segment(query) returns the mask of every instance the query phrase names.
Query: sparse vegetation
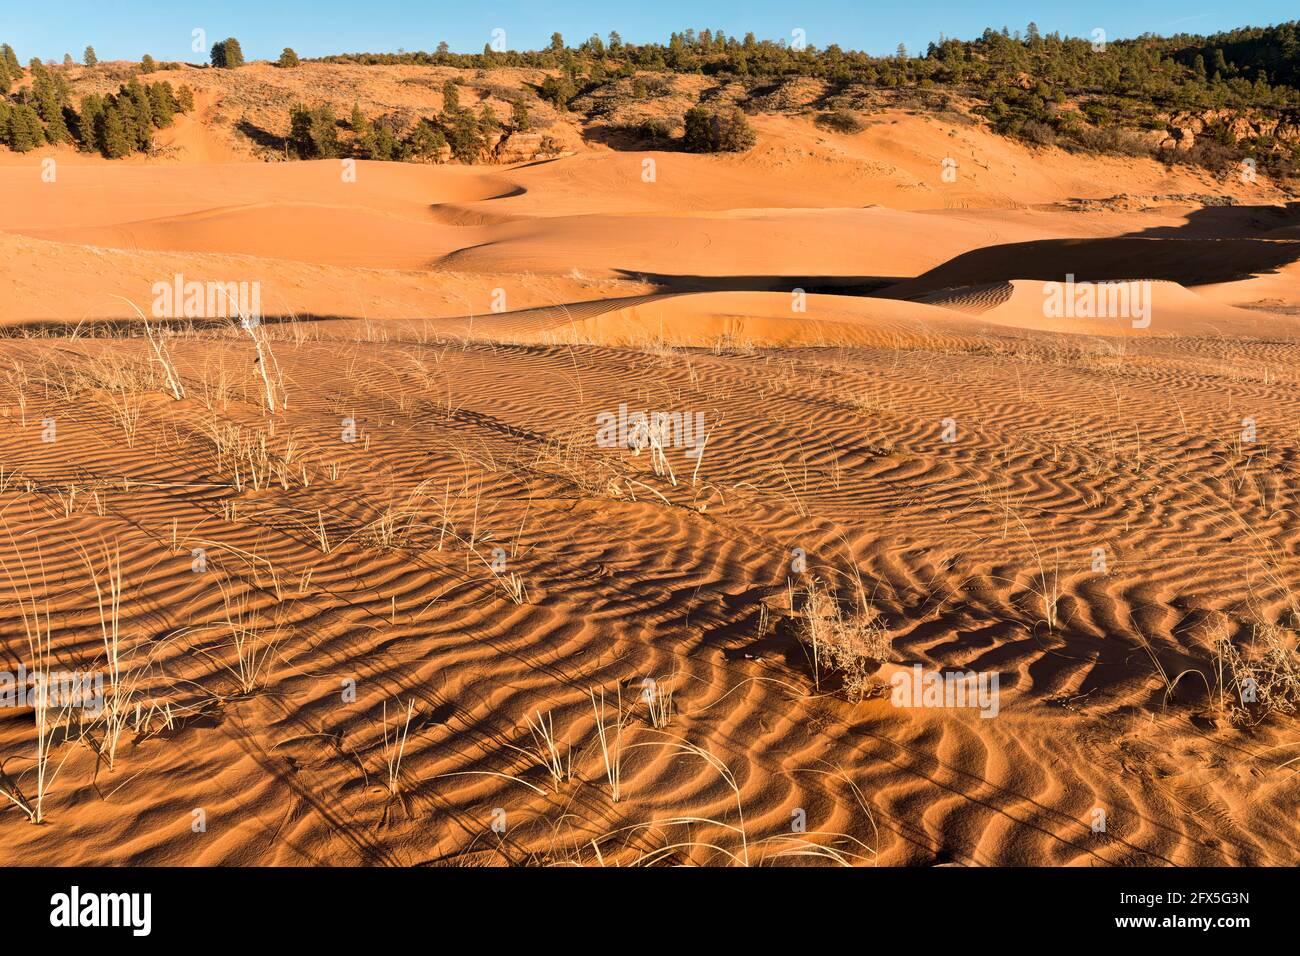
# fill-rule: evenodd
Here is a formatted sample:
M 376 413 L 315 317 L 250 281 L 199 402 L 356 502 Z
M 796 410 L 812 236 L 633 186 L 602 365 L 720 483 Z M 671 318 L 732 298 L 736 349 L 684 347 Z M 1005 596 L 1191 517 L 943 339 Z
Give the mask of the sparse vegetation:
M 804 591 L 799 626 L 800 639 L 808 650 L 815 687 L 819 690 L 822 674 L 835 674 L 841 679 L 844 692 L 852 700 L 860 700 L 869 690 L 872 674 L 878 665 L 889 658 L 890 648 L 886 628 L 859 580 L 852 601 L 843 602 L 822 584 L 813 580 Z

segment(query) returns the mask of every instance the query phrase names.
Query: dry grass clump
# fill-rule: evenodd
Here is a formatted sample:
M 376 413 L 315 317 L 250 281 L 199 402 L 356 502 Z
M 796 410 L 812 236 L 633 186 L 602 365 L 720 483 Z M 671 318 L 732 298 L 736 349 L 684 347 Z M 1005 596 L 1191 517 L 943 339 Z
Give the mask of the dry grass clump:
M 862 700 L 870 685 L 870 675 L 876 670 L 875 666 L 890 656 L 890 644 L 885 624 L 858 581 L 853 602 L 844 603 L 815 578 L 806 588 L 797 626 L 800 640 L 811 653 L 811 662 L 815 687 L 819 692 L 822 673 L 839 675 L 845 693 L 854 701 Z
M 1253 726 L 1273 715 L 1293 715 L 1300 706 L 1300 668 L 1293 640 L 1288 639 L 1289 632 L 1274 624 L 1257 622 L 1252 625 L 1252 639 L 1244 649 L 1235 646 L 1229 638 L 1223 638 L 1215 642 L 1215 662 L 1219 680 L 1220 706 L 1235 726 Z
M 537 446 L 535 457 L 526 465 L 534 471 L 552 476 L 572 484 L 584 497 L 621 499 L 627 496 L 622 484 L 622 476 L 615 467 L 601 457 L 592 445 L 588 429 L 571 429 L 566 432 L 552 436 L 545 442 Z
M 572 779 L 572 750 L 566 743 L 563 755 L 555 734 L 552 715 L 549 710 L 544 714 L 538 709 L 535 720 L 531 715 L 525 715 L 526 724 L 533 742 L 531 747 L 523 747 L 507 744 L 511 749 L 527 756 L 549 774 L 556 789 Z

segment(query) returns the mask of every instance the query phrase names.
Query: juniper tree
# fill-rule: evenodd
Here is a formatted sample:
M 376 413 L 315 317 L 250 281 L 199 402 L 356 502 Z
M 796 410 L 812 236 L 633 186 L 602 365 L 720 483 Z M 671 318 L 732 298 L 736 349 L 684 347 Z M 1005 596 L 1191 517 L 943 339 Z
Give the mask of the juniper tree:
M 141 63 L 141 72 L 148 74 L 157 71 L 157 63 L 151 55 L 146 53 L 142 56 Z
M 178 110 L 183 113 L 188 113 L 193 111 L 195 107 L 193 90 L 187 85 L 181 85 L 177 93 Z
M 738 108 L 732 108 L 729 112 L 715 118 L 716 140 L 715 149 L 727 152 L 741 152 L 751 149 L 756 143 L 756 134 L 742 111 Z
M 286 47 L 283 50 L 276 65 L 281 68 L 294 68 L 300 66 L 300 61 L 298 56 L 292 48 Z
M 88 45 L 83 54 L 83 62 L 85 66 L 92 67 L 96 65 L 98 61 L 94 48 Z
M 715 143 L 712 117 L 708 110 L 699 106 L 688 109 L 684 116 L 685 128 L 683 145 L 687 151 L 699 153 L 712 152 L 715 148 Z
M 63 60 L 63 65 L 66 69 L 75 65 L 75 61 L 70 53 L 65 53 Z
M 0 59 L 3 59 L 10 75 L 16 78 L 21 75 L 21 65 L 13 49 L 8 43 L 0 44 Z

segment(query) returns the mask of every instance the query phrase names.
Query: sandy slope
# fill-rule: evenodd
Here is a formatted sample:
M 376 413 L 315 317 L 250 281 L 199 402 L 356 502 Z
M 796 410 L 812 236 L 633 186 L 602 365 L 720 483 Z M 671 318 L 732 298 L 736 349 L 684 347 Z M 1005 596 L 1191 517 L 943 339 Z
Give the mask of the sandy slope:
M 33 664 L 36 627 L 58 667 L 105 667 L 101 600 L 120 561 L 121 692 L 128 718 L 110 768 L 103 722 L 72 726 L 39 828 L 14 804 L 0 810 L 0 847 L 27 862 L 262 864 L 817 862 L 802 850 L 863 864 L 1296 864 L 1296 718 L 1252 713 L 1250 728 L 1232 724 L 1217 685 L 1223 641 L 1257 657 L 1267 636 L 1294 658 L 1300 579 L 1296 466 L 1298 247 L 1286 209 L 1262 203 L 1225 212 L 1180 200 L 1078 212 L 1071 199 L 1246 189 L 1150 165 L 1032 152 L 973 128 L 898 113 L 853 138 L 824 133 L 798 117 L 761 117 L 759 149 L 739 159 L 592 151 L 519 169 L 361 165 L 356 183 L 343 183 L 337 163 L 249 164 L 210 130 L 219 91 L 200 90 L 205 111 L 161 160 L 117 165 L 70 156 L 54 185 L 40 182 L 35 157 L 0 157 L 0 320 L 10 329 L 0 355 L 0 644 L 8 668 Z M 799 594 L 816 579 L 851 601 L 859 579 L 889 651 L 879 678 L 911 665 L 999 674 L 998 716 L 953 707 L 897 708 L 881 693 L 855 702 L 812 665 L 798 631 Z M 197 323 L 166 338 L 186 395 L 177 401 L 145 338 L 86 320 L 122 319 L 178 272 L 195 281 L 261 281 L 272 366 L 230 322 Z M 1151 279 L 1152 325 L 1043 315 L 1043 284 L 1070 274 L 1085 279 Z M 599 447 L 597 423 L 620 409 L 703 414 L 703 456 Z M 33 800 L 34 710 L 0 708 L 0 789 Z M 539 714 L 554 731 L 567 779 L 555 781 L 536 754 Z M 623 748 L 618 800 L 598 744 L 602 692 L 607 738 Z M 649 678 L 673 694 L 673 719 L 657 729 L 643 695 Z M 267 418 L 261 368 L 279 367 L 288 401 Z M 413 708 L 398 782 L 389 787 L 389 741 Z M 943 184 L 937 160 L 952 154 L 962 177 Z

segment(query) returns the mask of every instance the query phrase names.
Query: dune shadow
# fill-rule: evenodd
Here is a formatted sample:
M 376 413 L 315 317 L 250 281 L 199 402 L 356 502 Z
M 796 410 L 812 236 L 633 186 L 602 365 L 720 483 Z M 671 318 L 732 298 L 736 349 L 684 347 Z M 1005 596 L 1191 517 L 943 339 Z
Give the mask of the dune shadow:
M 646 282 L 672 292 L 765 291 L 789 292 L 799 288 L 806 293 L 857 296 L 869 296 L 903 281 L 900 277 L 863 276 L 727 275 L 723 276 L 679 275 L 616 269 L 616 273 L 622 278 Z
M 1300 202 L 1289 202 L 1283 205 L 1237 205 L 1205 206 L 1188 214 L 1186 223 L 1178 226 L 1156 226 L 1126 234 L 1128 238 L 1190 239 L 1268 238 L 1268 234 L 1278 230 L 1296 230 L 1289 238 L 1300 239 Z
M 987 246 L 967 251 L 912 279 L 903 280 L 882 292 L 882 297 L 912 299 L 944 290 L 1024 280 L 1061 281 L 1069 274 L 1077 281 L 1140 280 L 1169 281 L 1189 287 L 1237 281 L 1276 271 L 1300 260 L 1300 202 L 1280 206 L 1206 206 L 1189 213 L 1183 225 L 1145 228 L 1116 237 L 1047 239 Z
M 235 125 L 236 130 L 248 138 L 258 146 L 276 150 L 284 150 L 288 142 L 287 137 L 273 133 L 245 119 L 241 119 Z
M 583 131 L 583 141 L 598 144 L 617 152 L 684 152 L 683 140 L 679 137 L 650 135 L 643 131 L 613 124 L 594 124 Z

